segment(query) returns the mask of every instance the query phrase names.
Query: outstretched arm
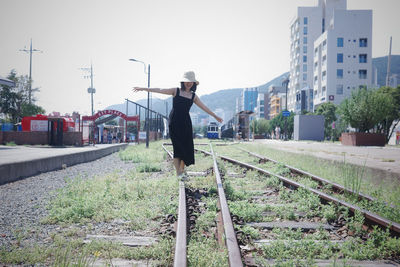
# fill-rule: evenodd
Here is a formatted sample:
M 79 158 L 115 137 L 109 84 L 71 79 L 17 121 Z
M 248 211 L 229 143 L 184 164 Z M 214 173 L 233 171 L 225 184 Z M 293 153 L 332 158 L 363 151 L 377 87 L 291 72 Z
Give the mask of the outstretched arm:
M 217 121 L 221 123 L 223 122 L 222 118 L 219 117 L 214 113 L 203 103 L 202 102 L 198 96 L 196 95 L 194 99 L 194 103 L 203 110 L 210 115 L 214 117 Z
M 133 90 L 133 92 L 145 91 L 153 93 L 159 93 L 168 95 L 172 95 L 175 96 L 176 92 L 176 88 L 163 89 L 157 88 L 147 88 L 135 87 L 131 90 Z

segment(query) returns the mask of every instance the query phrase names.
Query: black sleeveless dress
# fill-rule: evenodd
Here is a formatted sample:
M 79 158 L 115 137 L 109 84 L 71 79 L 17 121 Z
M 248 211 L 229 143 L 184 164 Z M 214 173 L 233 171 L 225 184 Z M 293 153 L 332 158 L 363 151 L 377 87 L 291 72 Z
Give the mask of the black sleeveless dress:
M 195 96 L 194 92 L 191 99 L 184 97 L 180 95 L 180 90 L 178 87 L 177 90 L 176 95 L 173 99 L 173 107 L 170 114 L 169 131 L 173 146 L 174 158 L 178 158 L 184 161 L 185 165 L 188 166 L 195 163 L 194 154 L 193 134 L 191 118 L 190 119 L 189 111 L 193 103 L 193 101 Z

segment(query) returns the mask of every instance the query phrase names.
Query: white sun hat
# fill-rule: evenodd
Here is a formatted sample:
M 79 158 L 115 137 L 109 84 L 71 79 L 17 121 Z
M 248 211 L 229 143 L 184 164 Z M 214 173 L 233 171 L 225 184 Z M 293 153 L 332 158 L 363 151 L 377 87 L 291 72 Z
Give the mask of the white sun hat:
M 197 84 L 198 86 L 199 82 L 195 79 L 195 73 L 192 71 L 188 71 L 184 73 L 181 82 L 193 82 Z

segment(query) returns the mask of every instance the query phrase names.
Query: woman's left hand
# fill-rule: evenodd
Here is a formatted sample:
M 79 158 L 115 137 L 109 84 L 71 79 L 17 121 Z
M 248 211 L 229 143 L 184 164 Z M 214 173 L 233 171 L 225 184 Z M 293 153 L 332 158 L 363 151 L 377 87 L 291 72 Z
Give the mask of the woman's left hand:
M 224 122 L 223 121 L 223 119 L 217 116 L 214 118 L 220 123 Z

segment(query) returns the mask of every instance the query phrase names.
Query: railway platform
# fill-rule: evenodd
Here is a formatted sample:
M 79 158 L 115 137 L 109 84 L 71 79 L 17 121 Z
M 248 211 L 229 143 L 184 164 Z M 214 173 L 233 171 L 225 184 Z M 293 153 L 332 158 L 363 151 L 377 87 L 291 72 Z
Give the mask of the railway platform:
M 0 185 L 11 182 L 40 173 L 64 168 L 69 166 L 94 160 L 125 148 L 129 144 L 123 143 L 121 144 L 98 144 L 94 146 L 74 147 L 61 147 L 59 148 L 47 146 L 8 146 L 0 145 Z

